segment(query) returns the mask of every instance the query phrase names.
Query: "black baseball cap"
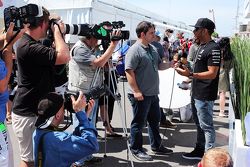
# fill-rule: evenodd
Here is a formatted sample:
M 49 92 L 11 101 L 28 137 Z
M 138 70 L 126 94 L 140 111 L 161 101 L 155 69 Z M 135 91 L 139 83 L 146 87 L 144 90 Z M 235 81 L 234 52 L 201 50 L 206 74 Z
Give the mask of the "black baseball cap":
M 173 33 L 173 30 L 171 29 L 166 29 L 165 33 L 166 32 Z
M 213 21 L 207 18 L 199 18 L 196 23 L 195 25 L 191 25 L 192 27 L 199 28 L 205 28 L 209 30 L 214 30 L 215 29 L 215 25 Z
M 54 117 L 59 110 L 62 106 L 64 102 L 62 95 L 58 94 L 54 92 L 51 92 L 44 96 L 40 101 L 38 105 L 38 116 L 37 120 L 35 124 L 36 127 L 43 129 L 48 127 L 51 123 Z

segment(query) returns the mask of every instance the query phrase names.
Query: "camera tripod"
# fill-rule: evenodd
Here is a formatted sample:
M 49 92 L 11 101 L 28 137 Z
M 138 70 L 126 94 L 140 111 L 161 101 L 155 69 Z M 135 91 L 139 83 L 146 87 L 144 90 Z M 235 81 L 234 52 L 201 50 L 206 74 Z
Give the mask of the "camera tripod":
M 113 100 L 114 98 L 114 102 L 117 102 L 119 113 L 122 125 L 123 132 L 125 137 L 126 137 L 127 151 L 127 160 L 129 160 L 129 155 L 131 152 L 129 144 L 128 133 L 127 129 L 126 114 L 124 111 L 125 109 L 125 101 L 124 104 L 124 109 L 122 108 L 121 99 L 121 95 L 118 90 L 117 83 L 118 83 L 117 80 L 115 72 L 114 66 L 111 59 L 107 62 L 108 69 L 107 67 L 106 76 L 106 83 L 102 82 L 104 83 L 102 84 L 107 84 L 108 89 L 108 93 L 105 96 L 103 106 L 104 104 L 104 115 L 103 126 L 105 127 L 104 134 L 105 139 L 104 152 L 104 157 L 107 157 L 106 152 L 107 154 L 107 127 L 109 123 L 108 120 L 108 110 L 110 106 L 107 104 L 109 104 L 109 100 Z M 133 162 L 130 158 L 131 166 L 134 167 Z M 105 74 L 104 70 L 102 70 L 103 74 L 102 76 L 106 75 Z M 100 69 L 96 70 L 100 72 Z

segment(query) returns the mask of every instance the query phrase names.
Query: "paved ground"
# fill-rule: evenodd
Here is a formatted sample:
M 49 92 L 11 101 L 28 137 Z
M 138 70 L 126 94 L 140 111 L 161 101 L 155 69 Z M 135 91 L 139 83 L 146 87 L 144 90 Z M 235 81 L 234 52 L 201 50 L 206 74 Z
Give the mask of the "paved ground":
M 119 139 L 107 139 L 106 144 L 104 139 L 99 139 L 100 147 L 100 152 L 96 156 L 103 157 L 105 156 L 103 164 L 97 166 L 104 167 L 122 167 L 131 166 L 130 158 L 132 160 L 135 167 L 177 167 L 192 166 L 198 162 L 182 159 L 181 155 L 186 152 L 192 151 L 196 140 L 196 131 L 194 123 L 192 121 L 185 123 L 179 121 L 178 112 L 175 112 L 174 122 L 178 125 L 176 129 L 160 129 L 161 135 L 163 139 L 163 144 L 169 148 L 173 149 L 174 153 L 168 156 L 164 155 L 153 155 L 150 151 L 149 141 L 146 127 L 143 134 L 145 143 L 144 147 L 150 155 L 152 155 L 155 161 L 147 162 L 142 162 L 138 161 L 133 157 L 128 154 L 126 142 L 127 142 L 126 137 Z M 228 118 L 224 118 L 218 117 L 218 105 L 216 102 L 214 110 L 214 121 L 216 132 L 216 146 L 228 149 Z M 118 133 L 123 133 L 122 124 L 121 117 L 120 119 L 122 109 L 116 103 L 114 111 L 114 117 L 112 123 Z M 125 123 L 127 121 L 128 133 L 130 129 L 130 123 L 132 116 L 131 108 L 126 97 L 124 101 L 122 97 L 122 105 L 123 107 L 125 103 L 125 110 L 126 115 L 122 119 Z M 18 166 L 20 160 L 18 146 L 14 137 L 12 128 L 8 125 L 9 130 L 14 150 L 14 155 L 15 167 L 19 167 Z M 125 94 L 123 87 L 126 87 L 127 83 L 119 82 L 119 89 L 122 96 Z M 98 123 L 97 126 L 99 135 L 104 136 L 103 128 L 102 123 Z

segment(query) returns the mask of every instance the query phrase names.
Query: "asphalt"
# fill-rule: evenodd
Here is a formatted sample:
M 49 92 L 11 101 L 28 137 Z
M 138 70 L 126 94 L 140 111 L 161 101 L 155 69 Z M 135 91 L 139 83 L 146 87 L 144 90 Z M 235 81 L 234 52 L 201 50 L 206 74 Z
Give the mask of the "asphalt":
M 162 144 L 168 148 L 172 149 L 174 153 L 170 155 L 154 155 L 151 151 L 146 127 L 143 132 L 144 147 L 147 153 L 153 156 L 154 161 L 144 162 L 136 160 L 133 156 L 129 154 L 127 147 L 128 138 L 123 131 L 130 131 L 130 124 L 132 117 L 132 110 L 129 102 L 126 96 L 126 88 L 127 82 L 120 82 L 118 85 L 121 96 L 121 101 L 116 102 L 115 106 L 114 111 L 113 119 L 111 123 L 117 133 L 121 134 L 125 137 L 122 138 L 106 138 L 106 142 L 104 136 L 104 129 L 100 120 L 97 124 L 98 133 L 101 137 L 99 139 L 100 151 L 94 156 L 103 157 L 103 163 L 96 165 L 90 165 L 88 166 L 110 167 L 123 167 L 132 166 L 139 167 L 185 167 L 183 166 L 190 167 L 194 165 L 199 161 L 191 160 L 186 160 L 182 158 L 182 154 L 188 152 L 192 151 L 195 144 L 196 138 L 196 128 L 192 120 L 185 123 L 180 121 L 179 114 L 178 110 L 175 110 L 173 122 L 178 126 L 174 129 L 167 129 L 161 128 L 160 130 L 161 136 L 163 140 Z M 229 131 L 228 118 L 224 118 L 218 117 L 219 110 L 218 109 L 218 102 L 216 100 L 214 110 L 214 124 L 216 131 L 216 147 L 228 149 Z M 18 145 L 13 132 L 11 125 L 8 125 L 9 132 L 11 140 L 13 146 L 14 158 L 14 167 L 18 167 L 20 161 Z M 125 125 L 123 126 L 122 121 Z M 228 106 L 225 108 L 228 109 Z M 129 133 L 126 134 L 129 136 Z M 123 98 L 125 94 L 125 98 Z M 123 115 L 123 111 L 125 111 Z

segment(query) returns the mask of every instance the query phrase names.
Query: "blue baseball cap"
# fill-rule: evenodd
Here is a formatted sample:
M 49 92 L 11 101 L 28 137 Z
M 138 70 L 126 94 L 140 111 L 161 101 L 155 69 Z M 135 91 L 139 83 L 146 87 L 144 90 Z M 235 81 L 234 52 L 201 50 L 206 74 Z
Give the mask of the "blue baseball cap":
M 156 36 L 161 37 L 162 35 L 159 30 L 156 30 L 155 33 Z

